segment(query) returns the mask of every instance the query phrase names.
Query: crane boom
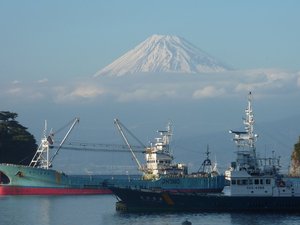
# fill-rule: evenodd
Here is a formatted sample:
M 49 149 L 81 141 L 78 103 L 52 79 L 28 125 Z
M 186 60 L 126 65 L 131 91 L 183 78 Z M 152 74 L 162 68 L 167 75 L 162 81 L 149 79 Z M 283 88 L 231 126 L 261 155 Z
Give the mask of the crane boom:
M 138 166 L 138 169 L 141 171 L 143 171 L 143 169 L 133 150 L 132 147 L 129 142 L 122 128 L 125 128 L 128 132 L 128 130 L 118 119 L 114 119 L 114 124 L 115 124 L 123 139 L 125 143 L 128 147 L 132 155 Z M 135 136 L 134 138 L 136 139 Z
M 126 144 L 120 145 L 122 144 L 117 144 L 105 143 L 107 144 L 101 143 L 97 143 L 77 142 L 68 142 L 70 143 L 65 143 L 61 148 L 61 150 L 67 150 L 82 151 L 89 152 L 87 151 L 98 152 L 119 152 L 128 153 L 128 147 Z M 145 148 L 142 146 L 135 145 L 131 145 L 131 146 L 135 151 L 135 153 L 143 153 Z M 54 145 L 53 147 L 55 148 L 59 147 Z
M 34 156 L 29 165 L 29 166 L 34 167 L 38 167 L 46 169 L 48 169 L 52 166 L 52 162 L 64 143 L 76 124 L 77 123 L 79 122 L 79 118 L 76 117 L 73 121 L 73 122 L 70 128 L 58 147 L 58 148 L 55 153 L 52 157 L 53 158 L 49 159 L 49 149 L 54 147 L 53 146 L 53 139 L 54 133 L 52 132 L 51 131 L 49 135 L 45 134 L 47 133 L 47 121 L 45 121 L 44 136 L 42 139 L 40 144 Z
M 64 143 L 73 129 L 78 122 L 79 124 L 79 119 L 77 116 L 73 121 L 72 125 L 71 126 L 68 131 L 59 145 L 59 146 L 56 151 L 52 157 L 49 162 L 50 164 L 51 165 L 54 159 L 58 153 Z

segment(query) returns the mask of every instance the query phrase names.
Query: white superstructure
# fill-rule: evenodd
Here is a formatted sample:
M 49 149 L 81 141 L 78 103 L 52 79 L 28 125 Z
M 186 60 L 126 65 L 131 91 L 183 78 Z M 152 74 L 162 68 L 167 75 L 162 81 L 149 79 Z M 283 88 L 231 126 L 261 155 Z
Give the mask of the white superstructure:
M 245 112 L 246 116 L 244 119 L 245 131 L 236 131 L 230 130 L 234 135 L 233 141 L 234 140 L 238 148 L 236 153 L 237 155 L 236 161 L 231 163 L 230 169 L 225 172 L 227 178 L 230 182 L 230 195 L 233 196 L 300 196 L 300 178 L 293 178 L 280 174 L 280 169 L 279 158 L 275 158 L 274 154 L 271 158 L 258 158 L 256 153 L 255 142 L 257 141 L 258 135 L 254 133 L 254 116 L 252 106 L 252 95 L 249 91 L 248 100 L 248 104 Z
M 171 123 L 168 123 L 166 130 L 158 131 L 161 137 L 155 138 L 155 143 L 151 143 L 150 147 L 145 147 L 145 156 L 146 164 L 144 165 L 141 164 L 136 156 L 132 147 L 129 142 L 124 130 L 136 139 L 142 146 L 143 144 L 117 119 L 115 119 L 114 122 L 118 129 L 124 141 L 128 147 L 133 156 L 133 157 L 137 164 L 139 170 L 143 172 L 143 179 L 157 179 L 165 175 L 169 175 L 180 176 L 187 175 L 188 171 L 187 166 L 181 163 L 173 164 L 173 156 L 170 149 L 170 145 L 172 134 L 172 128 Z
M 145 156 L 146 162 L 146 166 L 145 170 L 146 174 L 151 175 L 158 178 L 161 175 L 183 175 L 187 174 L 187 166 L 184 164 L 178 163 L 180 164 L 172 164 L 173 160 L 173 156 L 170 149 L 170 143 L 172 135 L 172 130 L 171 123 L 168 122 L 167 129 L 162 131 L 157 131 L 160 133 L 160 137 L 156 138 L 154 143 L 151 144 L 151 146 L 146 148 Z

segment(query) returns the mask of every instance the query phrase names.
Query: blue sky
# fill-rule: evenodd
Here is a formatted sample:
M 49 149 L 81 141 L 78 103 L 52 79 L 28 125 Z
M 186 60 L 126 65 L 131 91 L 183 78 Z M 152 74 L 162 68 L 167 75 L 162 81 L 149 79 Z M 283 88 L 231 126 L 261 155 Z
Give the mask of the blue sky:
M 55 127 L 59 127 L 75 115 L 81 118 L 81 127 L 86 139 L 99 140 L 99 134 L 106 140 L 110 140 L 108 135 L 114 128 L 112 124 L 113 119 L 118 116 L 145 138 L 149 138 L 155 130 L 162 128 L 168 120 L 173 120 L 179 136 L 197 135 L 209 132 L 226 131 L 240 126 L 248 90 L 253 90 L 258 118 L 258 122 L 272 122 L 300 115 L 300 28 L 300 1 L 294 0 L 213 1 L 202 1 L 198 0 L 184 1 L 169 0 L 137 1 L 81 1 L 77 0 L 63 1 L 54 0 L 50 1 L 0 1 L 0 74 L 1 78 L 0 89 L 1 110 L 8 110 L 17 112 L 22 123 L 29 128 L 38 140 L 44 118 L 52 121 Z M 153 34 L 168 34 L 181 36 L 198 47 L 235 68 L 238 71 L 207 77 L 178 77 L 174 80 L 170 77 L 155 77 L 155 81 L 150 77 L 110 79 L 91 79 L 95 73 Z M 287 129 L 293 130 L 292 140 L 296 139 L 298 134 L 292 122 Z M 287 143 L 291 146 L 295 143 Z
M 0 25 L 1 29 L 0 48 L 1 76 L 34 78 L 87 76 L 91 75 L 148 37 L 153 34 L 175 34 L 183 37 L 200 48 L 219 58 L 238 69 L 265 68 L 279 68 L 291 70 L 299 70 L 300 38 L 300 32 L 298 28 L 300 19 L 299 11 L 300 1 L 156 1 L 78 1 L 0 1 Z

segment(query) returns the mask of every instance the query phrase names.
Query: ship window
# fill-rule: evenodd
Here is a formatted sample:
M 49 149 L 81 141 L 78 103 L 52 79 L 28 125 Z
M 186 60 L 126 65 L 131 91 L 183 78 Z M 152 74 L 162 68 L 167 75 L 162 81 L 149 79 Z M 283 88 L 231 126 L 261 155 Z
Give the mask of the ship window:
M 263 185 L 263 179 L 260 179 L 260 184 Z
M 255 185 L 259 184 L 259 179 L 255 179 L 254 181 Z
M 248 184 L 248 180 L 242 180 L 242 185 L 247 185 Z
M 271 184 L 271 180 L 270 179 L 266 179 L 266 184 Z
M 0 184 L 9 184 L 10 182 L 10 180 L 8 176 L 2 172 L 0 170 Z
M 236 180 L 231 180 L 231 184 L 234 185 L 236 185 Z
M 237 180 L 237 185 L 241 185 L 241 180 Z
M 249 185 L 253 185 L 253 180 L 251 179 L 249 179 Z

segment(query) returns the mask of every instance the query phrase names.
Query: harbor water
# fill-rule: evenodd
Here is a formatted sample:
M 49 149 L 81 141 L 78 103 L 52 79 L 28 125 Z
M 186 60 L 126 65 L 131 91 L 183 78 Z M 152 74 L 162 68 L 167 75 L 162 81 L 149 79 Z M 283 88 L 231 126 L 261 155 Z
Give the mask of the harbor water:
M 131 213 L 124 213 L 116 212 L 115 207 L 116 198 L 112 195 L 97 195 L 93 196 L 4 196 L 0 197 L 0 225 L 82 225 L 173 225 L 180 225 L 186 220 L 190 221 L 194 225 L 250 225 L 273 225 L 286 224 L 293 225 L 300 224 L 300 214 L 292 214 L 278 213 L 274 214 L 244 213 L 157 213 L 153 214 L 141 213 L 137 214 Z

